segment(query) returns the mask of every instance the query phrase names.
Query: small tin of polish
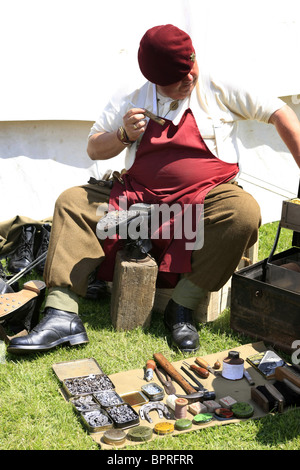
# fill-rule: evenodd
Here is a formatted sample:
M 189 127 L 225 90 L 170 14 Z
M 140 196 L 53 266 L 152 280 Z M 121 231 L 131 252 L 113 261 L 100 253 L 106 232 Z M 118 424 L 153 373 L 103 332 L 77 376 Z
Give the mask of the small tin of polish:
M 164 389 L 157 384 L 152 382 L 148 384 L 142 386 L 141 389 L 145 395 L 149 398 L 150 401 L 158 401 L 162 400 L 164 396 Z
M 113 445 L 115 446 L 124 444 L 124 443 L 126 439 L 126 434 L 123 430 L 119 429 L 110 429 L 103 434 L 103 440 L 106 444 Z

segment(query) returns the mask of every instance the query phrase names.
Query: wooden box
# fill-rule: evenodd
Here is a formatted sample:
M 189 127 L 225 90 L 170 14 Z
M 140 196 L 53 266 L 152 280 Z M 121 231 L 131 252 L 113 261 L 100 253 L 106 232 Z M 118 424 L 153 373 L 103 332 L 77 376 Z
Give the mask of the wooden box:
M 259 339 L 272 346 L 290 354 L 293 349 L 293 342 L 300 339 L 300 293 L 267 282 L 264 278 L 266 259 L 253 265 L 234 273 L 232 277 L 231 292 L 230 323 L 232 329 L 253 338 Z M 274 262 L 278 262 L 281 258 L 285 258 L 291 256 L 298 256 L 299 248 L 293 248 L 273 256 Z M 295 273 L 299 278 L 299 291 L 300 289 L 300 273 Z

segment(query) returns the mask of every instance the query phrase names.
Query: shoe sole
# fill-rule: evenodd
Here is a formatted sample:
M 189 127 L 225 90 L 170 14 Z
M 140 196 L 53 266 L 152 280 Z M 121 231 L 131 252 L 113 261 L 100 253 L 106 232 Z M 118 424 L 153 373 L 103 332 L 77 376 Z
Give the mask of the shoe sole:
M 47 351 L 61 345 L 69 344 L 69 346 L 77 346 L 88 343 L 89 341 L 86 333 L 80 333 L 80 334 L 68 336 L 60 339 L 47 345 L 30 345 L 26 346 L 24 345 L 8 346 L 7 349 L 8 352 L 16 353 L 25 353 Z
M 35 298 L 37 298 L 45 284 L 41 281 L 29 281 L 23 285 L 23 289 L 21 291 L 13 293 L 4 293 L 0 295 L 0 321 L 8 320 L 16 312 L 30 301 Z

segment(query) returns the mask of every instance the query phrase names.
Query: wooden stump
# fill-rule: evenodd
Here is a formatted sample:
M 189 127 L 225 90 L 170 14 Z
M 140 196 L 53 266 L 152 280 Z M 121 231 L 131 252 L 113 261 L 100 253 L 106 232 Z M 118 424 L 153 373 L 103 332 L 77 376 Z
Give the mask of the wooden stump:
M 114 328 L 118 330 L 130 330 L 138 326 L 147 327 L 150 325 L 152 309 L 154 301 L 158 268 L 155 260 L 148 257 L 141 260 L 137 260 L 128 259 L 124 251 L 117 252 L 114 274 L 111 301 L 111 317 Z

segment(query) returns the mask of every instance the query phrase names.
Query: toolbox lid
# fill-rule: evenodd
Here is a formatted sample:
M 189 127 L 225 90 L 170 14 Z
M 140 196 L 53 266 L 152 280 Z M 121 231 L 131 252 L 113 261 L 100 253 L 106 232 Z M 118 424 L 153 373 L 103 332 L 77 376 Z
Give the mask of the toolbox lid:
M 53 364 L 52 368 L 57 377 L 61 381 L 70 378 L 81 376 L 87 376 L 91 374 L 103 374 L 103 372 L 96 360 L 93 358 L 82 359 L 78 360 L 63 362 Z

